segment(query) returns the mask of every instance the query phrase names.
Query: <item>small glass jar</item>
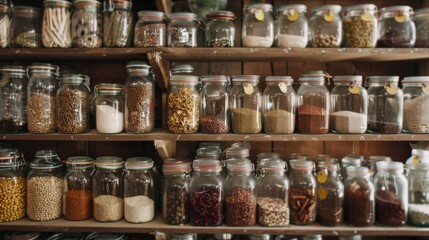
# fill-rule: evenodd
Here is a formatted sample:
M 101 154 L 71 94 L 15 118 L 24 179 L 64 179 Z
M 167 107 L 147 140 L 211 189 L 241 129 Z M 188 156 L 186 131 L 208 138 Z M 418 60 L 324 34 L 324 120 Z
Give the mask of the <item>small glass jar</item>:
M 231 113 L 232 129 L 234 133 L 259 133 L 262 128 L 262 115 L 261 117 L 262 109 L 262 95 L 260 90 L 258 86 L 259 80 L 259 76 L 255 75 L 241 75 L 237 76 L 232 76 L 232 89 L 230 95 L 230 105 Z
M 360 167 L 362 164 L 363 160 L 363 156 L 357 155 L 346 155 L 348 156 L 344 156 L 341 160 L 341 176 L 344 181 L 348 178 L 347 173 L 347 168 L 351 166 L 358 167 Z
M 12 16 L 10 26 L 10 46 L 14 48 L 24 47 L 27 48 L 38 48 L 42 46 L 41 39 L 41 28 L 42 22 L 41 13 L 41 9 L 27 6 L 14 6 L 12 9 Z
M 403 6 L 392 6 L 383 8 L 379 10 L 379 26 L 377 46 L 387 48 L 398 48 L 413 47 L 415 43 L 416 39 L 416 28 L 414 23 L 411 18 L 413 14 L 413 9 L 409 6 L 401 5 Z
M 133 23 L 132 1 L 128 0 L 107 0 L 104 5 L 103 38 L 103 42 L 105 47 L 129 47 L 132 41 Z
M 1 1 L 0 2 L 0 48 L 5 48 L 9 46 L 10 36 L 10 30 L 9 32 L 10 26 L 10 14 L 9 16 L 10 9 L 7 0 L 3 0 Z
M 96 221 L 103 222 L 112 222 L 121 220 L 123 216 L 124 206 L 123 202 L 124 194 L 123 187 L 124 189 L 123 171 L 123 163 L 122 158 L 111 156 L 103 156 L 101 157 L 97 157 L 95 161 L 95 172 L 92 179 L 93 195 L 93 216 Z
M 146 133 L 151 132 L 154 127 L 155 121 L 155 89 L 153 76 L 151 73 L 151 67 L 145 62 L 132 61 L 134 62 L 128 62 L 126 68 L 128 73 L 125 88 L 125 130 L 130 133 Z
M 416 38 L 415 47 L 420 48 L 425 48 L 429 47 L 429 23 L 428 19 L 429 15 L 429 8 L 423 8 L 415 11 L 413 18 L 413 22 L 415 23 L 416 31 Z
M 166 16 L 164 12 L 154 11 L 138 11 L 138 20 L 135 26 L 134 31 L 134 47 L 164 47 L 166 44 L 166 31 L 167 27 L 166 20 Z
M 42 24 L 42 42 L 45 48 L 70 48 L 72 44 L 71 29 L 71 2 L 64 0 L 43 0 L 44 8 L 44 12 Z
M 330 94 L 331 98 L 330 128 L 333 132 L 342 134 L 346 133 L 365 133 L 367 128 L 368 95 L 367 91 L 362 85 L 362 76 L 335 76 L 333 80 L 335 85 Z
M 343 23 L 345 42 L 345 46 L 349 48 L 374 48 L 377 42 L 378 26 L 378 20 L 376 16 L 377 11 L 377 7 L 373 4 L 361 4 L 349 6 L 343 9 L 342 13 L 343 17 Z
M 379 133 L 392 134 L 401 132 L 403 125 L 403 92 L 398 86 L 399 76 L 374 76 L 368 78 L 367 82 L 369 83 L 368 92 L 369 99 L 368 110 L 368 131 L 375 133 Z
M 73 157 L 69 157 L 66 162 L 67 166 L 67 171 L 64 178 L 63 203 L 63 215 L 65 220 L 77 221 L 89 219 L 92 217 L 92 181 L 93 161 L 90 157 L 84 156 L 77 156 Z
M 246 6 L 244 10 L 245 14 L 243 22 L 242 31 L 242 43 L 243 47 L 272 47 L 274 40 L 274 26 L 272 14 L 273 8 L 271 4 L 251 4 Z
M 199 127 L 199 123 L 200 95 L 196 87 L 198 83 L 198 77 L 189 75 L 173 75 L 170 80 L 171 85 L 168 96 L 167 117 L 167 122 L 168 128 L 171 133 L 194 133 L 198 131 Z
M 221 134 L 228 133 L 230 124 L 229 117 L 229 95 L 227 91 L 227 77 L 223 75 L 213 75 L 211 76 L 203 76 L 202 78 L 203 88 L 201 92 L 201 117 L 200 121 L 201 127 L 201 131 L 204 133 L 208 133 Z
M 429 86 L 429 76 L 421 76 L 417 77 L 405 77 L 402 82 L 403 87 L 402 88 L 404 96 L 403 111 L 403 123 L 404 131 L 411 133 L 429 133 L 429 116 L 426 111 L 429 106 Z
M 281 47 L 306 48 L 308 41 L 308 22 L 306 17 L 307 9 L 306 5 L 300 4 L 293 4 L 289 5 L 282 6 L 277 9 L 277 14 L 278 16 L 276 33 L 277 43 L 277 47 Z
M 262 96 L 263 100 L 263 115 L 264 131 L 269 134 L 282 134 L 293 133 L 295 128 L 296 93 L 292 86 L 293 80 L 290 76 L 269 76 L 265 78 L 266 86 Z
M 342 21 L 340 15 L 341 9 L 342 9 L 340 5 L 323 5 L 313 9 L 312 16 L 309 21 L 310 35 L 310 46 L 315 47 L 340 47 L 342 43 L 343 31 L 342 25 Z
M 429 165 L 426 163 L 419 163 L 417 164 L 407 164 L 408 171 L 409 195 L 408 218 L 408 224 L 416 226 L 425 227 L 429 226 Z
M 194 73 L 194 67 L 192 65 L 188 64 L 177 64 L 171 67 L 170 75 L 172 76 L 175 75 L 193 75 Z
M 205 27 L 205 38 L 207 47 L 234 47 L 235 37 L 235 27 L 234 23 L 235 17 L 234 13 L 229 11 L 219 11 L 215 12 L 212 12 L 207 15 L 207 23 Z
M 58 83 L 57 78 L 59 71 L 59 67 L 55 65 L 43 63 L 35 63 L 27 67 L 27 76 L 29 77 L 29 81 L 27 89 L 27 101 L 28 123 L 28 129 L 30 133 L 52 133 L 56 131 L 57 117 L 56 96 Z
M 1 98 L 0 109 L 0 132 L 23 132 L 27 131 L 27 90 L 28 80 L 24 66 L 3 65 L 0 69 L 1 84 L 0 85 Z
M 124 127 L 124 98 L 123 94 L 124 90 L 124 86 L 119 84 L 102 83 L 95 86 L 94 90 L 96 97 L 95 101 L 96 111 L 96 128 L 97 132 L 102 133 L 119 133 L 123 131 Z
M 169 22 L 167 30 L 167 41 L 168 47 L 198 47 L 198 40 L 197 33 L 199 25 L 198 20 L 196 15 L 192 13 L 182 12 L 178 12 L 176 13 L 172 13 L 168 16 Z
M 72 42 L 74 47 L 81 48 L 97 48 L 101 47 L 103 42 L 102 23 L 101 3 L 96 0 L 74 0 L 74 9 L 72 17 L 71 25 L 72 33 Z

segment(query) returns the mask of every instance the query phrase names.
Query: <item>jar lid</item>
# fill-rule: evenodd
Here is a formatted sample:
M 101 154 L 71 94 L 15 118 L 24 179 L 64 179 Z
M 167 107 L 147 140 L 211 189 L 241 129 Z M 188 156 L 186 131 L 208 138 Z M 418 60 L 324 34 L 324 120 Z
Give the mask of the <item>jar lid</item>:
M 47 63 L 32 63 L 31 65 L 27 67 L 27 71 L 32 72 L 44 73 L 45 72 L 53 72 L 58 74 L 59 70 L 59 67 L 56 65 L 51 64 Z
M 358 176 L 369 176 L 369 169 L 367 167 L 357 166 L 349 166 L 346 168 L 347 176 L 351 177 Z
M 138 169 L 143 170 L 152 169 L 154 165 L 154 163 L 152 159 L 148 157 L 130 157 L 132 158 L 128 158 L 125 163 L 125 168 L 128 169 Z
M 319 162 L 318 167 L 320 169 L 325 169 L 331 171 L 335 171 L 339 170 L 339 165 L 337 163 L 327 162 Z
M 201 159 L 197 159 L 193 161 L 192 167 L 194 171 L 216 172 L 217 173 L 222 171 L 222 165 L 220 161 L 218 160 L 211 160 Z
M 74 0 L 74 4 L 76 5 L 81 4 L 90 4 L 97 5 L 97 7 L 100 6 L 101 6 L 101 5 L 100 1 L 96 0 Z
M 147 62 L 143 61 L 131 61 L 126 63 L 126 68 L 128 73 L 135 72 L 143 72 L 148 73 L 151 69 L 151 67 Z
M 223 233 L 225 234 L 214 234 L 214 238 L 217 240 L 228 240 L 232 239 L 233 235 L 231 234 L 227 234 Z
M 179 161 L 177 162 L 173 162 L 168 164 L 164 164 L 162 165 L 163 173 L 168 174 L 181 172 L 184 173 L 188 173 L 192 170 L 191 165 L 192 164 L 191 162 L 183 161 Z
M 232 76 L 232 82 L 252 82 L 256 83 L 260 81 L 259 80 L 260 76 L 258 75 L 235 75 L 237 76 Z
M 171 75 L 170 82 L 173 83 L 184 83 L 197 84 L 199 79 L 197 76 L 191 75 L 173 75 L 172 77 Z
M 336 14 L 340 13 L 342 8 L 340 5 L 333 4 L 331 5 L 322 5 L 314 8 L 312 12 L 313 12 L 314 15 L 317 12 L 323 12 L 330 11 Z
M 227 148 L 225 151 L 226 158 L 244 157 L 248 157 L 250 154 L 250 150 L 248 148 L 242 147 L 230 147 L 232 148 Z
M 274 158 L 279 158 L 280 156 L 280 154 L 276 152 L 264 152 L 266 153 L 261 153 L 257 154 L 257 159 L 261 159 Z
M 68 7 L 72 6 L 70 5 L 72 4 L 68 1 L 64 0 L 44 0 L 43 3 L 45 5 L 53 4 L 51 5 L 55 6 L 58 5 L 62 5 Z
M 419 149 L 412 149 L 411 154 L 413 155 L 417 155 L 424 158 L 429 158 L 429 150 Z
M 228 80 L 227 76 L 223 75 L 205 75 L 207 76 L 202 76 L 201 81 L 204 82 L 219 82 L 223 83 L 228 81 Z
M 359 155 L 347 155 L 341 159 L 341 163 L 343 164 L 354 165 L 359 165 L 363 162 L 364 158 L 363 156 Z
M 47 238 L 46 240 L 79 240 L 83 239 L 84 235 L 81 233 L 57 233 Z
M 268 76 L 265 78 L 265 82 L 284 82 L 290 84 L 294 83 L 293 82 L 293 78 L 290 76 Z
M 368 76 L 367 79 L 368 83 L 398 83 L 399 79 L 399 76 Z
M 35 158 L 30 164 L 30 168 L 35 169 L 51 169 L 58 168 L 62 166 L 62 162 L 58 158 L 54 158 L 58 156 L 55 150 L 42 150 L 37 152 L 36 151 Z
M 229 171 L 247 172 L 249 172 L 253 171 L 254 167 L 253 163 L 250 162 L 250 159 L 249 162 L 245 161 L 230 161 L 226 163 L 227 169 Z
M 417 170 L 429 170 L 429 163 L 414 163 L 413 162 L 406 164 L 406 165 L 408 169 Z
M 83 83 L 88 86 L 89 86 L 90 82 L 90 77 L 86 75 L 80 74 L 62 74 L 64 75 L 60 75 L 59 78 L 60 84 L 79 84 Z
M 257 169 L 259 170 L 270 171 L 284 171 L 286 167 L 286 162 L 279 158 L 272 158 L 268 159 L 264 159 L 257 165 Z
M 24 66 L 14 65 L 4 65 L 0 67 L 0 73 L 5 74 L 22 74 L 22 75 L 26 73 Z
M 205 148 L 201 148 L 197 149 L 197 153 L 196 156 L 197 158 L 204 157 L 212 157 L 219 158 L 221 154 L 221 150 L 219 148 L 211 147 L 203 147 Z
M 251 149 L 251 144 L 248 142 L 235 142 L 237 143 L 233 143 L 231 146 L 231 148 L 239 147 L 248 148 L 246 149 Z
M 92 158 L 87 156 L 75 156 L 67 158 L 66 163 L 67 167 L 69 168 L 84 169 L 92 167 L 92 166 L 94 162 Z
M 125 235 L 124 233 L 104 233 L 94 232 L 86 236 L 85 240 L 120 240 L 124 239 Z
M 411 77 L 406 77 L 402 80 L 402 84 L 404 85 L 408 84 L 425 83 L 429 83 L 429 76 L 413 76 Z
M 170 21 L 173 20 L 187 20 L 194 21 L 198 19 L 197 15 L 193 13 L 187 12 L 177 12 L 175 13 L 171 13 L 168 17 Z
M 300 160 L 290 160 L 289 162 L 291 166 L 292 169 L 297 170 L 305 171 L 312 170 L 314 167 L 314 163 L 312 161 Z
M 390 13 L 407 12 L 411 15 L 413 14 L 413 10 L 410 6 L 404 5 L 399 5 L 397 6 L 391 6 L 383 8 L 382 8 L 379 10 L 380 14 Z
M 21 6 L 17 5 L 19 6 L 14 6 L 12 9 L 13 14 L 24 15 L 40 15 L 42 11 L 40 8 L 33 7 L 29 6 Z
M 318 83 L 324 83 L 325 81 L 325 80 L 324 76 L 302 76 L 297 80 L 301 83 L 309 83 L 313 82 Z
M 261 9 L 265 11 L 273 11 L 273 6 L 271 4 L 263 3 L 259 3 L 257 4 L 250 4 L 245 7 L 246 10 L 255 9 Z
M 110 169 L 119 169 L 123 167 L 123 162 L 122 158 L 114 156 L 100 156 L 102 157 L 97 157 L 95 160 L 95 164 L 97 168 Z
M 124 86 L 120 84 L 102 83 L 98 84 L 94 87 L 94 89 L 95 93 L 101 95 L 119 95 L 123 94 Z
M 207 147 L 212 148 L 221 149 L 221 144 L 217 142 L 199 142 L 199 148 L 203 148 Z
M 185 234 L 171 234 L 170 239 L 178 239 L 183 240 L 192 239 L 196 238 L 196 234 L 194 233 L 187 233 Z
M 402 162 L 388 161 L 380 161 L 376 163 L 376 166 L 378 171 L 387 170 L 403 170 L 404 168 L 404 164 Z
M 180 64 L 178 65 L 174 65 L 171 69 L 171 74 L 174 75 L 180 73 L 193 73 L 194 71 L 194 69 L 192 65 L 188 64 Z
M 340 83 L 344 82 L 349 83 L 354 82 L 359 84 L 363 83 L 362 82 L 363 77 L 360 75 L 343 75 L 339 76 L 335 76 L 333 79 L 334 83 L 336 82 Z
M 6 232 L 4 236 L 4 240 L 32 240 L 36 239 L 40 236 L 40 232 Z
M 343 11 L 343 15 L 347 14 L 348 12 L 355 11 L 361 11 L 359 10 L 368 11 L 375 11 L 377 10 L 377 6 L 373 4 L 359 4 L 355 5 L 349 6 L 343 8 L 342 13 Z
M 166 14 L 164 12 L 158 11 L 150 11 L 144 10 L 146 11 L 138 11 L 138 17 L 141 19 L 155 19 L 166 20 Z
M 19 151 L 19 150 L 15 148 L 2 148 L 4 149 L 0 149 L 0 157 L 5 156 L 9 156 L 14 155 L 20 152 Z
M 306 13 L 307 11 L 307 6 L 303 4 L 291 4 L 287 5 L 284 5 L 279 7 L 276 11 L 277 13 L 282 12 L 284 14 L 288 14 L 286 13 L 290 10 L 295 10 L 301 13 Z
M 235 14 L 233 12 L 229 11 L 214 11 L 207 14 L 206 18 L 210 20 L 211 19 L 217 19 L 234 20 L 235 18 Z
M 56 150 L 48 149 L 46 150 L 40 150 L 35 153 L 35 157 L 54 157 L 58 156 L 58 154 Z
M 368 160 L 369 163 L 372 164 L 376 164 L 376 162 L 383 161 L 392 161 L 391 157 L 387 156 L 370 156 Z

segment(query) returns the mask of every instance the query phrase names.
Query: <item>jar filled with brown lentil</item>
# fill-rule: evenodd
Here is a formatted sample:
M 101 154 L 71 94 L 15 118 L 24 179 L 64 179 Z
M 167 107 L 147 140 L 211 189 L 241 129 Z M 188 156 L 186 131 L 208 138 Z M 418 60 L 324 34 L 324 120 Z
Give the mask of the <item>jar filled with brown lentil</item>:
M 343 18 L 343 22 L 345 41 L 345 46 L 351 48 L 374 48 L 377 42 L 378 26 L 378 21 L 376 15 L 377 11 L 377 7 L 373 4 L 361 4 L 345 7 L 342 12 Z
M 42 25 L 42 42 L 44 47 L 49 48 L 69 48 L 72 46 L 71 27 L 71 2 L 64 0 L 43 0 L 44 7 L 44 11 Z
M 342 8 L 338 5 L 322 5 L 314 8 L 312 12 L 312 16 L 309 21 L 310 35 L 310 42 L 309 46 L 316 47 L 338 47 L 342 45 L 343 29 L 340 14 Z
M 291 4 L 289 5 L 282 6 L 277 9 L 277 14 L 276 31 L 275 33 L 278 47 L 287 47 L 306 48 L 308 41 L 308 22 L 306 17 L 307 9 L 306 5 L 300 4 Z
M 165 13 L 157 11 L 138 11 L 138 20 L 135 26 L 134 31 L 134 47 L 164 47 L 166 44 L 166 30 L 167 26 L 166 21 L 166 17 Z
M 234 13 L 229 11 L 218 11 L 214 12 L 210 12 L 207 16 L 207 23 L 205 27 L 205 38 L 207 47 L 234 47 L 235 35 L 235 27 L 234 23 L 235 17 Z
M 24 47 L 27 48 L 38 48 L 42 46 L 41 39 L 41 28 L 42 22 L 41 13 L 41 9 L 27 6 L 14 6 L 12 9 L 12 16 L 10 26 L 10 46 L 14 48 Z
M 96 0 L 75 0 L 74 3 L 74 8 L 71 25 L 72 31 L 72 41 L 74 47 L 83 48 L 94 48 L 101 47 L 103 42 L 102 39 L 102 22 L 101 3 Z
M 413 14 L 413 10 L 410 6 L 402 5 L 400 6 L 392 6 L 383 8 L 379 10 L 379 22 L 378 37 L 377 46 L 385 48 L 398 48 L 413 47 L 416 41 L 416 28 L 414 23 L 411 18 Z
M 107 0 L 104 5 L 103 36 L 103 42 L 105 47 L 128 47 L 132 44 L 133 21 L 132 2 L 129 0 Z
M 168 16 L 169 22 L 167 30 L 167 43 L 168 47 L 198 47 L 198 40 L 197 33 L 199 25 L 197 17 L 195 14 L 186 12 L 178 12 L 176 13 L 172 13 Z
M 4 0 L 0 1 L 0 46 L 1 48 L 5 48 L 9 46 L 10 36 L 10 30 L 9 32 L 10 26 L 10 8 L 7 0 Z

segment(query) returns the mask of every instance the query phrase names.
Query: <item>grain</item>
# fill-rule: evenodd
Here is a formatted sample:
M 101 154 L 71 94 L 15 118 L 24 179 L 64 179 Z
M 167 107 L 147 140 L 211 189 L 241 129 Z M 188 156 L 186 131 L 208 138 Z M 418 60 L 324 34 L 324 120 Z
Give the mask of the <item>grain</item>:
M 235 187 L 227 193 L 225 201 L 226 205 L 226 224 L 233 226 L 248 226 L 256 224 L 256 209 L 257 207 L 256 198 L 252 191 L 248 189 L 240 187 Z
M 124 217 L 126 221 L 134 223 L 140 223 L 147 222 L 151 221 L 154 217 L 155 213 L 155 208 L 154 201 L 148 197 L 143 195 L 139 195 L 137 196 L 129 197 L 125 198 L 124 205 Z
M 361 16 L 348 17 L 344 22 L 344 27 L 345 35 L 347 43 L 347 47 L 354 48 L 373 48 L 376 44 L 376 40 L 377 36 L 375 30 L 377 22 L 374 18 L 369 21 L 364 20 Z
M 59 178 L 51 176 L 43 176 L 41 177 L 34 177 L 30 178 L 27 182 L 27 214 L 29 219 L 35 221 L 47 221 L 56 219 L 61 217 L 62 211 L 62 198 L 63 180 Z
M 137 47 L 161 47 L 165 46 L 166 30 L 166 24 L 162 23 L 150 23 L 146 24 L 143 24 L 139 26 L 136 26 L 134 34 L 134 46 Z
M 277 42 L 279 47 L 304 48 L 306 47 L 308 40 L 309 39 L 305 36 L 294 35 L 288 34 L 280 34 L 279 33 Z
M 266 197 L 258 198 L 258 206 L 257 204 L 258 212 L 258 223 L 264 226 L 274 227 L 278 227 L 285 226 L 289 225 L 289 209 L 288 204 L 285 200 L 278 198 Z
M 232 110 L 232 128 L 235 134 L 236 133 L 258 133 L 261 131 L 262 125 L 261 113 L 259 111 L 249 108 L 236 108 Z
M 11 178 L 7 177 L 2 177 L 0 180 L 0 222 L 5 222 L 14 221 L 25 217 L 25 207 L 26 185 L 24 177 Z
M 368 128 L 369 130 L 377 133 L 392 134 L 400 133 L 401 132 L 401 128 L 399 124 L 390 122 L 380 121 L 368 121 Z
M 60 133 L 85 133 L 88 129 L 88 94 L 81 90 L 77 89 L 64 89 L 58 93 L 57 98 L 57 104 L 58 108 L 57 113 L 57 121 L 58 123 L 57 128 Z
M 242 40 L 243 42 L 243 47 L 271 47 L 273 43 L 273 38 L 269 37 L 251 36 L 244 36 Z
M 51 133 L 56 131 L 56 98 L 46 94 L 41 93 L 37 93 L 34 95 L 29 97 L 27 102 L 28 104 L 28 130 L 32 133 Z
M 198 131 L 199 125 L 199 111 L 200 97 L 198 94 L 187 88 L 182 88 L 176 93 L 171 93 L 168 98 L 168 120 L 167 122 L 169 131 L 173 133 L 194 133 Z
M 69 220 L 75 221 L 88 219 L 92 217 L 92 192 L 87 190 L 82 190 L 73 189 L 67 190 L 64 194 L 64 219 Z
M 339 111 L 331 113 L 330 118 L 330 124 L 331 130 L 337 133 L 363 133 L 366 131 L 367 125 L 367 116 L 364 114 L 358 113 L 351 111 Z
M 133 133 L 144 133 L 151 132 L 154 126 L 155 116 L 155 110 L 154 95 L 155 95 L 152 83 L 138 83 L 127 86 L 126 91 L 126 104 L 125 113 L 126 131 Z
M 233 42 L 230 38 L 224 37 L 222 38 L 217 38 L 210 41 L 206 41 L 206 46 L 209 47 L 234 47 L 234 40 Z
M 292 113 L 288 111 L 280 109 L 273 109 L 275 110 L 267 111 L 265 114 L 265 122 L 264 124 L 265 128 L 265 132 L 271 134 L 282 134 L 293 133 L 294 129 L 295 121 L 295 115 Z
M 327 114 L 328 114 L 325 108 L 305 104 L 297 107 L 298 119 L 298 126 L 299 130 L 303 133 L 318 134 L 323 134 L 328 132 Z
M 427 106 L 429 106 L 429 93 L 424 95 L 420 96 L 410 100 L 405 100 L 404 103 L 403 123 L 406 130 L 415 133 L 429 133 L 429 115 L 427 112 Z
M 93 207 L 93 215 L 95 220 L 100 222 L 119 221 L 123 216 L 123 199 L 112 195 L 100 195 L 96 197 L 95 197 L 93 201 L 94 206 Z

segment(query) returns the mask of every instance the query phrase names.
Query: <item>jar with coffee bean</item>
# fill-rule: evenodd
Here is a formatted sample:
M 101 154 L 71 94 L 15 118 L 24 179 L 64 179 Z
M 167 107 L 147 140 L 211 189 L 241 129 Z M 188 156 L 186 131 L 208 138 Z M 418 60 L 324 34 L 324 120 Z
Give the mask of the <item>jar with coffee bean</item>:
M 402 88 L 404 95 L 403 118 L 404 131 L 412 133 L 429 133 L 429 116 L 426 111 L 429 105 L 429 97 L 428 93 L 429 76 L 420 76 L 416 77 L 405 77 L 402 81 L 403 88 Z
M 244 14 L 245 14 L 242 26 L 242 47 L 272 47 L 274 40 L 274 24 L 272 15 L 273 7 L 271 4 L 261 3 L 259 4 L 250 4 L 246 6 L 244 10 Z
M 98 133 L 119 133 L 123 131 L 124 127 L 124 86 L 119 84 L 101 83 L 94 87 L 95 96 L 96 116 L 96 129 Z
M 379 26 L 377 46 L 387 48 L 400 48 L 413 47 L 416 41 L 416 29 L 415 24 L 412 20 L 413 10 L 410 6 L 400 5 L 402 6 L 392 6 L 383 8 L 379 10 Z
M 10 26 L 10 47 L 17 48 L 21 47 L 30 48 L 38 48 L 42 46 L 41 39 L 41 28 L 42 22 L 41 13 L 41 9 L 33 7 L 25 6 L 14 6 L 12 9 L 12 16 Z
M 323 48 L 336 47 L 340 47 L 342 43 L 343 31 L 342 21 L 340 15 L 341 10 L 341 6 L 337 5 L 322 5 L 314 8 L 312 12 L 312 16 L 309 21 L 310 35 L 310 42 L 309 46 Z
M 166 44 L 166 32 L 167 26 L 166 21 L 166 17 L 165 13 L 157 11 L 138 11 L 138 20 L 135 26 L 134 31 L 134 47 L 164 47 Z
M 205 27 L 205 38 L 207 47 L 234 47 L 235 35 L 235 27 L 234 23 L 235 17 L 234 13 L 229 11 L 217 11 L 211 12 L 207 15 L 207 23 Z
M 411 163 L 406 166 L 409 171 L 408 173 L 409 191 L 408 223 L 415 226 L 425 227 L 429 226 L 429 164 L 425 163 Z
M 292 4 L 279 7 L 276 12 L 277 12 L 276 32 L 275 33 L 277 41 L 277 46 L 279 47 L 306 48 L 308 41 L 308 22 L 306 17 L 307 9 L 306 5 L 300 4 Z
M 10 36 L 10 30 L 9 32 L 10 26 L 10 8 L 7 0 L 3 0 L 1 1 L 0 2 L 0 48 L 5 48 L 9 46 Z
M 425 48 L 429 47 L 429 8 L 422 8 L 424 9 L 419 9 L 414 12 L 413 20 L 415 24 L 416 30 L 416 38 L 415 47 L 421 48 Z
M 103 18 L 103 42 L 105 47 L 128 47 L 132 44 L 133 23 L 132 0 L 107 0 L 104 5 Z
M 378 26 L 378 20 L 375 14 L 377 13 L 377 7 L 373 4 L 361 4 L 349 6 L 344 8 L 342 12 L 343 18 L 343 23 L 345 42 L 345 46 L 351 48 L 374 48 L 377 42 Z
M 103 42 L 102 23 L 101 3 L 96 0 L 75 0 L 74 3 L 74 8 L 71 25 L 72 25 L 72 43 L 74 47 L 83 48 L 96 48 L 101 47 Z
M 167 30 L 167 43 L 168 47 L 198 47 L 198 40 L 197 33 L 199 26 L 197 15 L 193 13 L 183 12 L 178 12 L 176 13 L 171 13 L 168 17 L 169 22 Z
M 69 48 L 72 46 L 71 27 L 71 2 L 64 0 L 43 0 L 44 7 L 44 11 L 42 23 L 42 42 L 44 47 L 49 48 Z

